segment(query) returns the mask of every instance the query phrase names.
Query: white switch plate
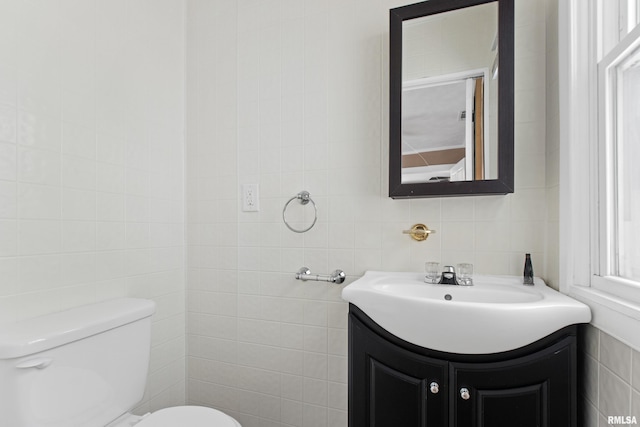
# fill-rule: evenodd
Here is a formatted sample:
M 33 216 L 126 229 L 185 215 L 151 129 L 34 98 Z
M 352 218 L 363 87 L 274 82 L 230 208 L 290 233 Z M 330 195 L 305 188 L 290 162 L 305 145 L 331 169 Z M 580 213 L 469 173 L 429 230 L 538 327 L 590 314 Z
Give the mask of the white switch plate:
M 242 211 L 247 212 L 252 212 L 259 211 L 259 190 L 258 184 L 242 184 Z

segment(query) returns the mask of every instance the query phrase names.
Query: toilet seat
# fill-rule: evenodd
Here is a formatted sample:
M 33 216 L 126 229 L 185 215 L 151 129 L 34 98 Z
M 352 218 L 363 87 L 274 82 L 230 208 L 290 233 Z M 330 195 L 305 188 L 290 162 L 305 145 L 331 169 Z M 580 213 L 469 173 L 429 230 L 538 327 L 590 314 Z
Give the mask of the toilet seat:
M 224 413 L 215 409 L 201 406 L 180 406 L 162 409 L 152 413 L 142 419 L 139 423 L 135 424 L 135 427 L 174 427 L 178 426 L 193 427 L 242 427 L 235 419 Z

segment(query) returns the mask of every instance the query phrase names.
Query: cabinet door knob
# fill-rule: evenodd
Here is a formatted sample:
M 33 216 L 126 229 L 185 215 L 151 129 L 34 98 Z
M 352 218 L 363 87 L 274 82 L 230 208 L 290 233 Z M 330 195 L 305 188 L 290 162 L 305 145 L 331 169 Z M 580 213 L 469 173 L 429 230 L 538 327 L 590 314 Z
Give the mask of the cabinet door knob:
M 461 388 L 460 391 L 460 395 L 463 400 L 467 400 L 470 398 L 470 394 L 468 389 L 466 388 Z
M 439 384 L 436 382 L 431 382 L 429 386 L 430 388 L 431 393 L 436 394 L 439 392 Z

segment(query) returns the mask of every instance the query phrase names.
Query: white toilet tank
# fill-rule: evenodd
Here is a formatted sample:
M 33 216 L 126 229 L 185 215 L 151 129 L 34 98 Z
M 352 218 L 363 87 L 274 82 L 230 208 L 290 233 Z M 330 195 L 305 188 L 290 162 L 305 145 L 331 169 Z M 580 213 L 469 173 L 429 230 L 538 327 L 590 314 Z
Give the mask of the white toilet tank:
M 121 298 L 84 306 L 0 327 L 0 427 L 103 427 L 128 411 L 142 399 L 149 365 L 151 315 L 155 312 L 155 303 L 146 299 Z

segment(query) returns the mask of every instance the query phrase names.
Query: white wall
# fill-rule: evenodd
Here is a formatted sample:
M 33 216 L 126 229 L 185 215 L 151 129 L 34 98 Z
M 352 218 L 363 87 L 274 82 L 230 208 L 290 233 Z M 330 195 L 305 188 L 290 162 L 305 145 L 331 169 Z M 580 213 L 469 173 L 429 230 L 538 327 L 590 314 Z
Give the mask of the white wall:
M 559 184 L 560 166 L 559 161 L 560 153 L 559 86 L 558 22 L 558 0 L 546 0 L 546 103 L 546 131 L 545 135 L 546 147 L 546 166 L 545 170 L 547 190 L 547 240 L 546 244 L 547 282 L 555 288 L 559 289 L 559 237 L 560 233 L 559 224 Z
M 578 373 L 582 381 L 580 385 L 580 395 L 578 400 L 580 411 L 578 425 L 586 427 L 593 427 L 613 425 L 607 421 L 609 416 L 633 416 L 640 419 L 640 351 L 635 350 L 595 327 L 589 325 L 585 328 L 584 341 L 578 356 L 580 360 Z
M 411 2 L 376 0 L 217 0 L 189 0 L 187 13 L 188 219 L 188 401 L 218 407 L 236 416 L 244 426 L 346 426 L 347 356 L 346 304 L 340 298 L 341 287 L 317 282 L 302 283 L 293 279 L 294 272 L 303 265 L 320 274 L 340 268 L 346 271 L 350 281 L 371 269 L 422 271 L 425 260 L 436 260 L 443 263 L 472 262 L 480 273 L 522 274 L 524 252 L 532 252 L 536 274 L 545 277 L 547 194 L 545 175 L 545 3 L 533 0 L 516 0 L 516 193 L 508 196 L 470 197 L 394 201 L 387 197 L 388 9 Z M 283 225 L 280 211 L 287 200 L 303 189 L 310 192 L 320 211 L 317 225 L 306 234 L 294 234 Z M 239 192 L 242 183 L 259 183 L 261 212 L 249 213 L 240 211 Z M 438 231 L 422 244 L 400 233 L 419 221 Z
M 153 324 L 153 348 L 149 387 L 140 411 L 184 402 L 184 192 L 183 188 L 184 106 L 184 6 L 181 0 L 63 0 L 53 1 L 0 1 L 0 325 L 86 303 L 121 296 L 136 296 L 155 299 L 159 306 Z

